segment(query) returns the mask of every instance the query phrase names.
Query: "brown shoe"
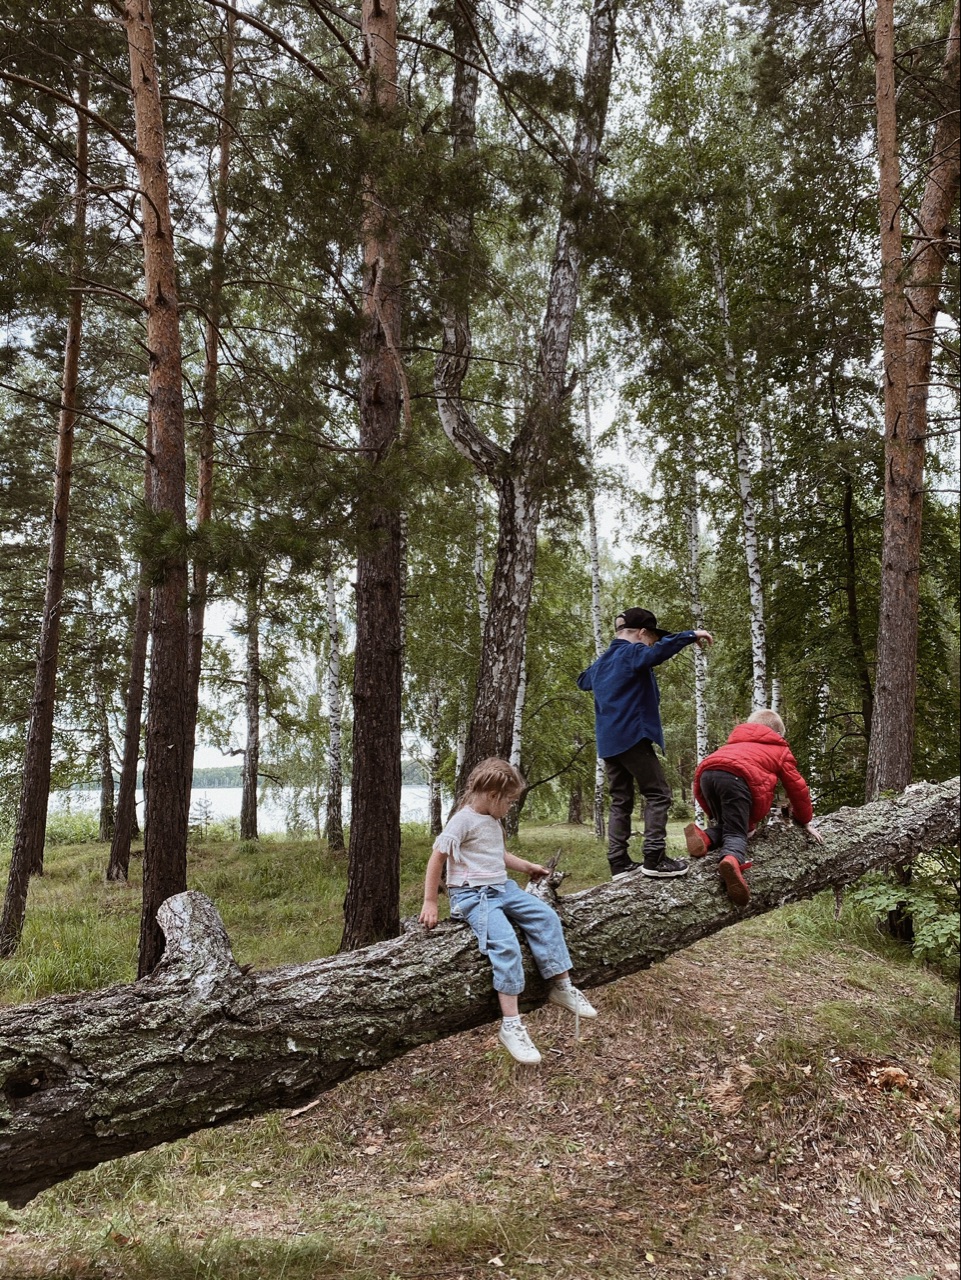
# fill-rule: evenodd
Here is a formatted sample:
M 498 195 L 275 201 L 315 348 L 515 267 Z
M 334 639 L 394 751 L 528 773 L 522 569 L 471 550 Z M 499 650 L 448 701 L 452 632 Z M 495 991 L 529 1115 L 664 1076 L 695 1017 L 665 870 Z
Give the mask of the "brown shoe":
M 710 844 L 706 833 L 693 821 L 684 828 L 686 849 L 691 856 L 697 858 L 704 857 L 710 849 Z
M 721 859 L 718 866 L 719 874 L 724 882 L 729 898 L 737 905 L 743 907 L 750 901 L 750 889 L 742 873 L 742 869 L 736 858 L 731 855 L 727 855 Z

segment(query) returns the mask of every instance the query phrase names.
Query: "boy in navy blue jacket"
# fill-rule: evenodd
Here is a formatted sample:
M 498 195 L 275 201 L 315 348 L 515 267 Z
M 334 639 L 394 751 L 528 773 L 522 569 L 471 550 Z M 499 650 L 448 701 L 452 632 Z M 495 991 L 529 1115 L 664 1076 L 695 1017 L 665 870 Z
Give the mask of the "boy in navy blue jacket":
M 609 845 L 608 858 L 613 879 L 638 870 L 647 877 L 666 878 L 686 874 L 688 863 L 666 857 L 666 827 L 672 792 L 653 745 L 665 749 L 659 709 L 660 696 L 653 669 L 692 643 L 711 645 L 714 639 L 708 631 L 695 630 L 672 634 L 657 627 L 656 617 L 646 609 L 634 607 L 620 613 L 615 621 L 615 636 L 607 650 L 577 678 L 577 687 L 594 695 L 597 754 L 602 758 L 609 783 L 611 807 L 608 829 Z M 642 864 L 631 861 L 628 850 L 636 786 L 645 799 L 645 821 Z

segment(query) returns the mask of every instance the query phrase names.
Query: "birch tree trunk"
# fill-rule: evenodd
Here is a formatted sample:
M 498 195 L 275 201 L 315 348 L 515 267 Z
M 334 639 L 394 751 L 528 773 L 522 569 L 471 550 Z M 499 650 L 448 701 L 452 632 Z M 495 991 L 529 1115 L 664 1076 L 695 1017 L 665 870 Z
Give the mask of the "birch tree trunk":
M 331 852 L 342 853 L 345 849 L 342 803 L 343 775 L 341 664 L 341 642 L 337 603 L 336 582 L 333 572 L 329 570 L 325 579 L 327 636 L 326 697 L 328 712 L 328 784 L 324 833 Z
M 101 643 L 96 621 L 96 608 L 90 583 L 87 582 L 84 590 L 87 619 L 86 635 L 89 649 L 88 682 L 93 704 L 93 728 L 98 770 L 100 795 L 98 829 L 98 840 L 104 843 L 111 841 L 115 819 L 115 794 L 111 739 L 101 651 Z
M 70 496 L 83 315 L 83 291 L 80 280 L 84 273 L 88 193 L 88 121 L 89 75 L 82 67 L 77 78 L 76 166 L 71 264 L 72 286 L 67 323 L 60 410 L 58 419 L 53 502 L 44 602 L 33 692 L 30 708 L 18 810 L 0 930 L 0 956 L 10 956 L 17 950 L 22 933 L 30 875 L 43 873 L 43 855 L 52 767 L 52 744 L 61 619 L 63 600 Z
M 154 578 L 145 775 L 145 832 L 143 905 L 141 918 L 139 971 L 141 976 L 151 971 L 163 954 L 164 938 L 156 917 L 163 900 L 186 889 L 186 850 L 188 833 L 189 789 L 187 778 L 189 709 L 185 677 L 188 651 L 184 410 L 178 298 L 160 86 L 150 0 L 125 0 L 124 12 L 131 76 L 144 256 L 146 335 L 149 358 L 148 389 L 153 438 L 151 497 L 154 519 L 167 526 L 170 549 L 153 568 Z
M 694 442 L 689 438 L 685 440 L 686 490 L 685 516 L 687 532 L 689 606 L 694 628 L 704 629 L 703 603 L 701 594 L 699 509 L 700 498 Z M 707 657 L 700 645 L 693 645 L 694 667 L 696 758 L 698 764 L 708 752 L 708 733 L 706 691 L 707 679 Z
M 866 796 L 869 800 L 886 790 L 902 788 L 910 780 L 914 747 L 921 533 L 928 390 L 942 277 L 950 249 L 948 224 L 959 190 L 959 141 L 957 103 L 959 80 L 959 6 L 955 5 L 942 73 L 943 111 L 936 125 L 929 171 L 917 221 L 918 231 L 907 264 L 903 262 L 900 179 L 897 134 L 893 0 L 878 0 L 875 42 L 878 150 L 880 175 L 881 255 L 885 380 L 884 521 L 879 629 L 873 715 L 867 765 Z
M 736 354 L 732 339 L 728 287 L 720 246 L 715 228 L 711 227 L 708 232 L 710 253 L 714 272 L 724 349 L 724 377 L 727 384 L 735 430 L 735 454 L 749 591 L 752 659 L 752 709 L 767 706 L 767 662 L 763 583 L 757 528 L 757 509 L 752 480 L 752 464 L 746 408 L 744 404 Z
M 366 178 L 363 229 L 363 329 L 360 372 L 360 443 L 380 492 L 368 519 L 369 548 L 358 557 L 351 810 L 345 924 L 341 947 L 345 951 L 396 935 L 399 929 L 399 888 L 401 757 L 402 585 L 400 521 L 396 498 L 380 465 L 398 433 L 404 379 L 399 354 L 401 339 L 401 275 L 399 235 L 394 216 L 381 195 L 376 171 Z M 366 71 L 365 100 L 368 118 L 386 136 L 397 136 L 397 16 L 395 0 L 362 0 L 362 30 Z
M 145 980 L 92 993 L 61 995 L 0 1013 L 0 1197 L 20 1208 L 42 1190 L 110 1159 L 275 1108 L 298 1106 L 358 1072 L 376 1069 L 419 1045 L 494 1021 L 499 1012 L 487 958 L 480 953 L 471 930 L 459 922 L 443 922 L 429 935 L 414 921 L 405 935 L 353 953 L 260 972 L 243 972 L 234 961 L 222 922 L 211 902 L 198 893 L 183 893 L 163 905 L 161 918 L 168 944 L 161 966 Z M 668 886 L 636 876 L 558 899 L 578 986 L 592 988 L 646 968 L 722 929 L 885 867 L 912 853 L 957 844 L 959 831 L 958 779 L 935 786 L 922 784 L 903 795 L 858 809 L 842 809 L 820 821 L 824 845 L 811 844 L 797 828 L 768 829 L 755 847 L 751 902 L 742 912 L 732 906 L 712 865 L 697 864 L 685 878 Z M 545 1002 L 548 988 L 526 957 L 525 1009 Z
M 433 727 L 428 760 L 428 791 L 429 829 L 432 836 L 438 836 L 442 829 L 442 798 L 440 773 L 441 759 L 441 728 L 440 723 L 441 699 L 439 686 L 435 683 L 431 688 L 429 701 L 430 715 L 430 722 Z
M 588 346 L 585 338 L 582 351 L 584 371 L 582 378 L 585 448 L 590 474 L 590 485 L 587 499 L 588 541 L 591 575 L 591 619 L 595 656 L 600 656 L 604 649 L 601 607 L 601 584 L 599 543 L 596 518 L 595 471 L 589 370 L 590 364 Z M 605 798 L 605 772 L 602 758 L 595 756 L 592 814 L 594 836 L 599 840 L 606 839 Z
M 246 602 L 245 689 L 246 742 L 242 762 L 242 788 L 240 818 L 240 839 L 245 840 L 258 840 L 258 791 L 260 744 L 260 703 L 261 681 L 260 652 L 260 626 L 262 581 L 259 574 L 251 577 L 248 583 Z
M 475 473 L 474 479 L 475 493 L 475 530 L 473 567 L 476 597 L 476 606 L 482 634 L 486 624 L 488 613 L 488 600 L 486 580 L 485 545 L 485 502 L 484 481 L 481 475 Z
M 562 191 L 556 241 L 532 385 L 519 427 L 508 451 L 481 434 L 464 406 L 461 390 L 470 361 L 471 335 L 466 305 L 453 301 L 442 314 L 442 351 L 435 364 L 435 388 L 442 425 L 451 442 L 495 485 L 498 496 L 498 541 L 475 696 L 458 791 L 472 766 L 487 755 L 508 756 L 531 596 L 540 512 L 552 454 L 551 437 L 568 431 L 566 369 L 579 288 L 581 256 L 577 233 L 589 204 L 608 104 L 615 39 L 617 0 L 593 0 L 586 67 L 571 153 Z M 476 151 L 477 67 L 480 61 L 472 5 L 457 9 L 452 21 L 456 62 L 450 121 L 455 160 Z M 452 257 L 466 257 L 473 235 L 472 214 L 460 211 L 448 220 Z
M 131 842 L 136 825 L 136 795 L 140 750 L 146 663 L 149 636 L 151 593 L 147 566 L 141 563 L 139 567 L 131 635 L 129 669 L 126 696 L 124 742 L 114 830 L 106 873 L 107 881 L 128 880 Z M 153 443 L 151 423 L 148 413 L 145 435 L 146 464 L 144 482 L 145 506 L 151 506 L 151 462 Z

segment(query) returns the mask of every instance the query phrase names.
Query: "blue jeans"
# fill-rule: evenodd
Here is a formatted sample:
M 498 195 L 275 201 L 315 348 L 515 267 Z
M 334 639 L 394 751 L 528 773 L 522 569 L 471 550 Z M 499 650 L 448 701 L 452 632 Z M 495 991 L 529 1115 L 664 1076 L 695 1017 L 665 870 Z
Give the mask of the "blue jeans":
M 477 937 L 481 952 L 488 955 L 493 969 L 493 983 L 495 990 L 506 995 L 519 995 L 524 989 L 524 970 L 520 942 L 512 926 L 515 922 L 522 931 L 541 975 L 546 979 L 568 971 L 571 965 L 560 919 L 552 907 L 522 889 L 510 878 L 505 884 L 476 887 L 449 887 L 452 917 L 467 921 Z

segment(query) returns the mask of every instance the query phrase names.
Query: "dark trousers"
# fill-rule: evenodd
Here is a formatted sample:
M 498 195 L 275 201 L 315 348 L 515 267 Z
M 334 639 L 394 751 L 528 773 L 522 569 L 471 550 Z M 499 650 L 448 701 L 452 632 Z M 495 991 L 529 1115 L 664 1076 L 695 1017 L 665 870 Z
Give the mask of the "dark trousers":
M 629 859 L 628 850 L 636 788 L 645 799 L 643 853 L 644 862 L 654 865 L 665 855 L 667 819 L 672 797 L 672 791 L 651 742 L 645 739 L 624 753 L 603 759 L 609 785 L 611 805 L 608 828 L 609 844 L 608 858 L 613 868 Z
M 707 770 L 700 775 L 700 789 L 711 820 L 707 833 L 712 849 L 718 849 L 719 858 L 730 855 L 735 857 L 741 866 L 748 865 L 747 851 L 749 822 L 752 805 L 752 796 L 747 782 L 737 775 L 721 770 Z

